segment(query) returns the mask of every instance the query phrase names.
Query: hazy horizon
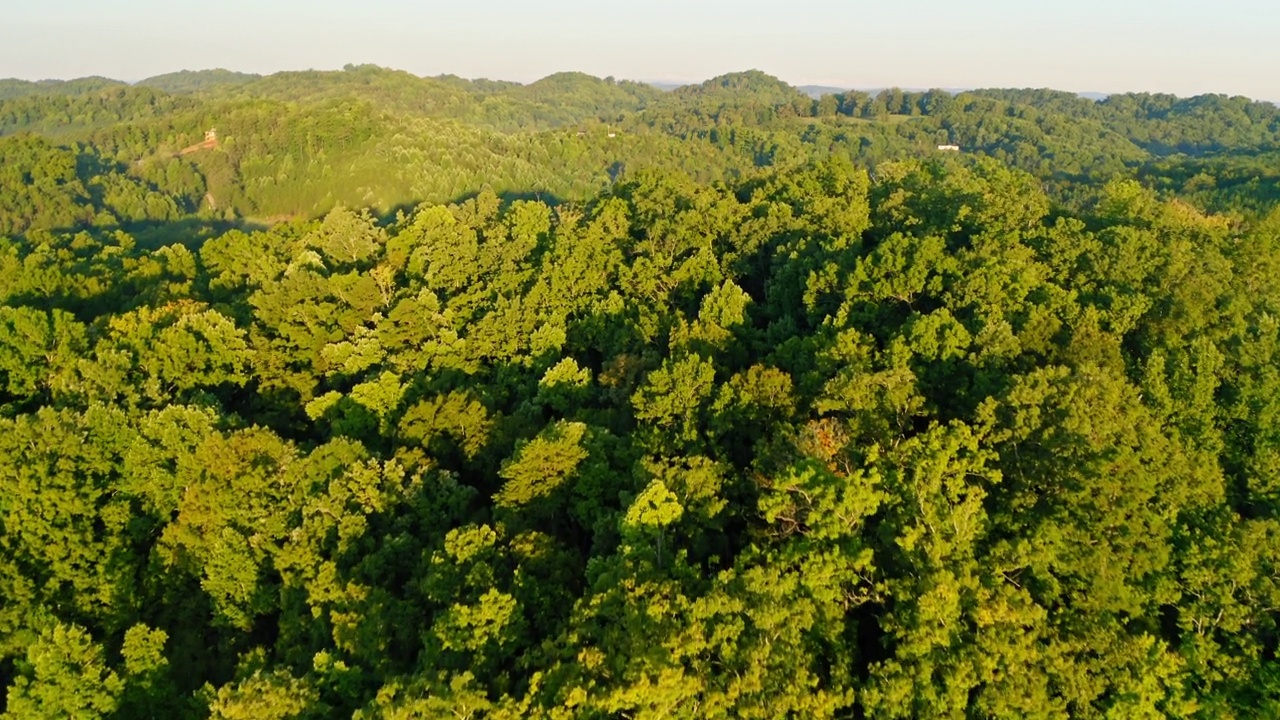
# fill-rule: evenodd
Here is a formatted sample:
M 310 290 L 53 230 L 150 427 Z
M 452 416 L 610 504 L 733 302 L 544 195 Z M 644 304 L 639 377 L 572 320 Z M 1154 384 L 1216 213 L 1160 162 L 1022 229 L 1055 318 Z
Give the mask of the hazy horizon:
M 951 87 L 899 85 L 837 85 L 798 81 L 779 76 L 759 68 L 745 68 L 725 72 L 720 75 L 759 70 L 803 91 L 819 90 L 876 92 L 889 89 L 896 89 L 908 92 L 923 92 L 931 90 L 941 90 L 953 93 L 993 89 L 1043 89 L 1073 93 L 1091 99 L 1101 99 L 1111 95 L 1128 93 L 1159 92 L 1141 89 L 1122 90 L 1111 92 L 1047 86 L 977 86 Z M 307 72 L 335 72 L 343 70 L 343 66 L 326 68 L 290 68 L 264 72 L 256 72 L 223 67 L 195 68 L 183 68 L 137 78 L 114 77 L 100 74 L 82 75 L 70 77 L 20 77 L 0 75 L 0 80 L 15 80 L 34 83 L 71 81 L 96 77 L 133 85 L 158 77 L 185 72 L 227 71 L 267 77 L 280 73 Z M 557 71 L 531 80 L 517 80 L 509 78 L 485 76 L 465 76 L 455 73 L 418 74 L 401 68 L 378 66 L 390 71 L 405 72 L 424 78 L 454 76 L 473 81 L 514 82 L 527 85 L 557 74 L 580 72 L 601 79 L 611 77 L 616 80 L 643 83 L 665 90 L 673 90 L 679 87 L 697 85 L 719 76 L 691 79 L 635 78 L 600 75 L 574 70 Z M 1263 97 L 1245 96 L 1252 100 L 1280 105 L 1280 100 Z M 1241 95 L 1238 93 L 1218 93 L 1207 91 L 1201 94 Z M 1181 97 L 1192 97 L 1195 95 L 1171 93 Z
M 1223 0 L 1211 10 L 1187 0 L 1134 0 L 1123 5 L 1092 0 L 1042 3 L 1029 7 L 1007 0 L 978 0 L 961 4 L 922 0 L 877 5 L 811 0 L 786 4 L 716 0 L 695 4 L 656 0 L 643 7 L 611 7 L 570 0 L 549 0 L 536 6 L 502 0 L 484 5 L 429 7 L 401 0 L 367 3 L 358 10 L 339 0 L 281 0 L 275 3 L 127 0 L 106 4 L 77 0 L 56 0 L 13 8 L 0 31 L 0 76 L 32 80 L 102 76 L 131 81 L 185 69 L 223 68 L 260 74 L 297 70 L 336 70 L 348 63 L 370 63 L 427 76 L 443 74 L 529 82 L 562 70 L 664 83 L 696 82 L 729 72 L 758 68 L 790 83 L 849 88 L 913 88 L 1046 87 L 1081 93 L 1166 92 L 1186 96 L 1212 92 L 1280 101 L 1280 81 L 1270 69 L 1280 65 L 1280 13 L 1258 0 Z
M 601 75 L 579 70 L 560 70 L 529 80 L 520 80 L 504 77 L 482 76 L 468 76 L 447 72 L 428 74 L 415 73 L 401 68 L 379 65 L 382 69 L 394 72 L 407 72 L 420 78 L 436 78 L 454 76 L 470 81 L 513 82 L 528 85 L 558 74 L 580 73 L 599 79 L 611 78 L 620 82 L 636 82 L 666 89 L 697 85 L 723 75 L 756 71 L 775 77 L 798 89 L 816 88 L 849 91 L 874 91 L 894 88 L 905 91 L 941 90 L 958 93 L 973 90 L 994 88 L 996 86 L 974 86 L 952 87 L 891 85 L 846 85 L 799 81 L 780 76 L 761 68 L 745 68 L 727 71 L 715 76 L 682 79 L 669 78 L 622 77 L 611 75 Z M 273 71 L 259 72 L 226 67 L 180 68 L 141 77 L 115 77 L 107 75 L 95 74 L 61 77 L 34 77 L 0 76 L 0 80 L 16 80 L 35 83 L 52 82 L 65 82 L 93 78 L 99 78 L 130 84 L 136 84 L 158 77 L 188 72 L 218 72 L 222 71 L 266 77 L 282 73 L 311 72 L 338 72 L 350 65 L 358 66 L 365 63 L 345 63 L 341 66 L 331 67 L 285 68 Z M 1046 89 L 1060 90 L 1085 94 L 1108 94 L 1086 90 L 1042 87 Z

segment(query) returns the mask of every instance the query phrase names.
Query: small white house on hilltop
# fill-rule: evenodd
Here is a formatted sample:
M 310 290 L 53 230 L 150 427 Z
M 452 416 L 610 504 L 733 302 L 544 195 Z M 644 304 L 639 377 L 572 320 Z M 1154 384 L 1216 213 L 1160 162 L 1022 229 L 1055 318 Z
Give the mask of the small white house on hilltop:
M 937 148 L 939 151 L 943 151 L 958 152 L 961 148 L 957 145 L 938 145 Z

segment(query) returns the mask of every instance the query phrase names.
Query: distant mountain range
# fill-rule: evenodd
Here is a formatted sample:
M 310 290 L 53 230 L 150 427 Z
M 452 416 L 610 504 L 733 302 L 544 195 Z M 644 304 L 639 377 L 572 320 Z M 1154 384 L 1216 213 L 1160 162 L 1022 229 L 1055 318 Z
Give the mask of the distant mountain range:
M 814 85 L 801 85 L 797 89 L 815 99 L 828 94 L 836 94 L 853 90 L 875 95 L 884 90 L 891 89 L 884 87 L 863 87 L 843 88 L 834 86 Z M 1081 92 L 1076 94 L 1082 98 L 1097 101 L 1105 99 L 1111 94 L 1096 92 Z M 953 95 L 976 89 L 971 87 L 963 87 L 961 88 L 941 88 Z M 924 92 L 934 88 L 911 87 L 898 89 L 908 92 Z
M 817 99 L 824 95 L 837 94 L 852 91 L 860 91 L 873 95 L 890 88 L 884 87 L 844 87 L 824 85 L 800 85 L 797 89 L 812 98 Z M 694 82 L 684 83 L 669 81 L 646 81 L 646 84 L 664 91 L 671 91 L 682 87 L 699 84 Z M 1110 93 L 1092 92 L 1081 92 L 1076 94 L 1082 98 L 1098 101 L 1108 98 Z M 961 88 L 941 88 L 949 93 L 956 94 L 975 89 L 967 87 Z M 913 87 L 897 88 L 909 92 L 923 92 L 933 88 Z
M 148 87 L 172 94 L 188 94 L 218 87 L 246 85 L 265 77 L 257 74 L 236 72 L 224 69 L 194 71 L 185 70 L 156 76 L 136 81 L 123 81 L 98 76 L 64 80 L 53 79 L 30 81 L 12 78 L 0 80 L 0 100 L 36 94 L 62 94 L 73 95 L 110 86 L 127 85 Z M 830 94 L 858 91 L 873 95 L 890 88 L 883 86 L 860 86 L 846 87 L 827 85 L 800 85 L 795 88 L 813 99 Z M 698 85 L 702 81 L 641 80 L 640 83 L 668 92 L 684 87 Z M 1079 97 L 1099 102 L 1109 97 L 1114 93 L 1087 91 L 1074 93 Z M 941 88 L 953 94 L 979 89 L 972 87 Z M 922 92 L 935 88 L 917 87 L 897 87 L 904 92 Z M 497 85 L 504 86 L 521 84 L 495 80 Z M 491 83 L 486 80 L 475 80 L 480 84 Z M 1263 101 L 1280 105 L 1279 100 Z

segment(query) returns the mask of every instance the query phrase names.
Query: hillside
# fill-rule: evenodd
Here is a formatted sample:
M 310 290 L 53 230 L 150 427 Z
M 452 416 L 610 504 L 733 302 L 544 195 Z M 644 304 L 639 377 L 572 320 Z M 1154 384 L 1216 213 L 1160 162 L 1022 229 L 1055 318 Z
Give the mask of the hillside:
M 261 76 L 254 74 L 236 72 L 223 69 L 191 71 L 186 70 L 155 76 L 140 81 L 134 84 L 141 87 L 150 87 L 171 94 L 185 94 L 238 86 L 258 80 Z
M 126 83 L 101 77 L 87 77 L 73 80 L 54 80 L 28 81 L 10 78 L 0 80 L 0 100 L 6 100 L 34 95 L 49 96 L 81 95 L 124 86 Z
M 1276 151 L 1280 136 L 1276 106 L 1223 96 L 1113 95 L 1099 102 L 1048 90 L 884 91 L 874 95 L 854 91 L 811 97 L 760 71 L 731 74 L 664 93 L 645 85 L 564 72 L 527 85 L 450 77 L 425 78 L 372 66 L 350 66 L 341 72 L 291 72 L 262 77 L 219 71 L 185 72 L 154 78 L 132 87 L 96 78 L 58 83 L 9 83 L 0 104 L 0 135 L 34 131 L 102 158 L 107 165 L 135 168 L 176 167 L 145 178 L 180 207 L 203 207 L 197 185 L 213 190 L 218 217 L 314 216 L 339 203 L 374 206 L 384 211 L 425 200 L 446 201 L 488 187 L 514 193 L 536 191 L 567 200 L 583 200 L 630 169 L 659 165 L 681 167 L 705 179 L 743 178 L 760 169 L 800 166 L 815 159 L 842 155 L 867 168 L 892 158 L 927 157 L 939 145 L 953 144 L 1033 173 L 1047 184 L 1054 201 L 1075 206 L 1088 201 L 1089 189 L 1117 176 L 1133 178 L 1219 211 L 1233 204 L 1241 183 L 1220 191 L 1178 186 L 1176 178 L 1196 176 L 1181 169 L 1215 156 L 1215 166 L 1240 164 L 1242 175 L 1253 157 Z M 187 158 L 174 167 L 168 156 L 199 141 L 214 126 L 229 140 L 218 151 Z M 1237 205 L 1253 214 L 1262 206 L 1246 201 Z M 1260 179 L 1264 196 L 1272 186 Z

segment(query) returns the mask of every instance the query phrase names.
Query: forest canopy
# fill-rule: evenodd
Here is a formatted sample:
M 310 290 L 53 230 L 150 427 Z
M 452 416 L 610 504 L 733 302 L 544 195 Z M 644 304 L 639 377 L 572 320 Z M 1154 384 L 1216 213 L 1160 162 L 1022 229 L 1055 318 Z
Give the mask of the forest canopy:
M 672 91 L 566 72 L 525 86 L 354 66 L 336 73 L 176 73 L 132 86 L 99 79 L 0 86 L 0 718 L 1242 718 L 1280 716 L 1280 175 L 1280 109 L 1240 98 L 1124 95 L 1096 101 L 1047 90 L 807 94 L 755 70 Z

